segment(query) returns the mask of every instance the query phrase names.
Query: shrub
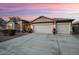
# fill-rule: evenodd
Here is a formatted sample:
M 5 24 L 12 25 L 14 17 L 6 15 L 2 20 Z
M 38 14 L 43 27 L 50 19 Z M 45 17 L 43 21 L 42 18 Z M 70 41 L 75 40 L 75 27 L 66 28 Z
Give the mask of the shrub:
M 8 32 L 9 35 L 15 35 L 16 31 L 16 30 L 9 29 Z
M 7 29 L 2 31 L 4 35 L 11 35 L 9 36 L 15 35 L 16 31 L 16 30 L 11 29 Z

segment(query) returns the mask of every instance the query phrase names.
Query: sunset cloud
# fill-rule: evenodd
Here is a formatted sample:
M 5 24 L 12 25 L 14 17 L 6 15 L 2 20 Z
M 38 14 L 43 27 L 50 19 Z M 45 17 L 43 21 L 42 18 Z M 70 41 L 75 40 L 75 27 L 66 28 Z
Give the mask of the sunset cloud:
M 53 17 L 70 17 L 75 16 L 72 18 L 77 18 L 79 14 L 79 4 L 77 3 L 70 3 L 72 4 L 68 3 L 63 4 L 65 3 L 57 3 L 59 4 L 55 3 L 0 3 L 0 15 L 1 17 L 5 17 L 6 19 L 10 16 L 18 16 L 26 20 L 27 19 L 28 20 L 32 20 L 38 16 L 42 16 L 43 15 L 51 17 L 55 16 Z

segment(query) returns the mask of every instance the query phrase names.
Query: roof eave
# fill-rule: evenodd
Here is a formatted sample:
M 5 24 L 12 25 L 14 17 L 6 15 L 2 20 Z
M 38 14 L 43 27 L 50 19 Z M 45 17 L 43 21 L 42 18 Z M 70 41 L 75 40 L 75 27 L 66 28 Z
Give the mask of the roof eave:
M 48 19 L 53 20 L 53 19 L 43 16 L 41 16 L 37 18 L 30 22 L 32 22 L 32 23 L 38 19 L 43 17 Z

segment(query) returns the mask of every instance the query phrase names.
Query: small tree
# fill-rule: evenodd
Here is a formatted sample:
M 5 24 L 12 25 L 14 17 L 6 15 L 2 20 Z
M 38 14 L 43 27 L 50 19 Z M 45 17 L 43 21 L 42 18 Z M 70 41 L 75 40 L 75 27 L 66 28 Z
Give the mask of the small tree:
M 13 17 L 15 16 L 11 17 L 10 16 L 10 21 L 13 21 L 16 25 L 18 22 L 19 21 L 22 19 L 18 17 Z
M 6 21 L 4 19 L 0 18 L 0 26 L 5 26 L 6 25 Z

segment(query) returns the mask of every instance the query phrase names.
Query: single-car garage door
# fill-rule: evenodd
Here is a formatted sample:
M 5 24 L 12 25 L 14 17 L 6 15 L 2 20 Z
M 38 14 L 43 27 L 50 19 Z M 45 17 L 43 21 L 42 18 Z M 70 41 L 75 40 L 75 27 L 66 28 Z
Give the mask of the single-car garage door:
M 57 23 L 57 33 L 68 34 L 70 34 L 71 28 L 71 23 Z
M 35 33 L 52 33 L 53 27 L 53 23 L 42 23 L 38 24 L 33 24 L 34 27 L 33 28 Z

